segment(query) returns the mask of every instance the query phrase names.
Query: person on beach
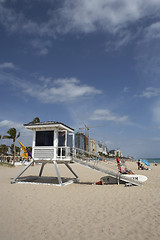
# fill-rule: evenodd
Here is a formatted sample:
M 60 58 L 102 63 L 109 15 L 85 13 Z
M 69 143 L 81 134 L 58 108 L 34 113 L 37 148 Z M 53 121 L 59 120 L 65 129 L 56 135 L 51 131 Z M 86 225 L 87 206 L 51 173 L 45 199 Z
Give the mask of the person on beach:
M 134 174 L 133 171 L 126 168 L 125 168 L 123 172 L 121 173 L 124 174 Z
M 139 159 L 138 161 L 138 170 L 142 169 L 141 168 L 141 163 Z
M 149 169 L 144 167 L 144 166 L 140 161 L 139 159 L 137 163 L 138 163 L 138 170 L 149 170 Z

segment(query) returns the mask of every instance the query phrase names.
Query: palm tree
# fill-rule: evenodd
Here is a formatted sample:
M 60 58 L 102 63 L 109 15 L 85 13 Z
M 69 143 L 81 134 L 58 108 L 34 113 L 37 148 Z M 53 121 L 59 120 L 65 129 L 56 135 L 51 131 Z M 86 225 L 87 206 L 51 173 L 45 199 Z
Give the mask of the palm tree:
M 14 150 L 13 165 L 15 164 L 15 144 L 16 138 L 17 140 L 20 136 L 20 131 L 17 135 L 17 130 L 14 128 L 10 128 L 7 132 L 8 135 L 5 135 L 4 134 L 3 139 L 12 139 L 13 140 Z
M 40 121 L 39 117 L 35 117 L 32 122 L 35 123 L 39 123 Z
M 15 146 L 15 150 L 16 154 L 19 154 L 20 156 L 20 147 Z M 14 153 L 14 144 L 13 144 L 10 146 L 10 150 L 13 155 Z

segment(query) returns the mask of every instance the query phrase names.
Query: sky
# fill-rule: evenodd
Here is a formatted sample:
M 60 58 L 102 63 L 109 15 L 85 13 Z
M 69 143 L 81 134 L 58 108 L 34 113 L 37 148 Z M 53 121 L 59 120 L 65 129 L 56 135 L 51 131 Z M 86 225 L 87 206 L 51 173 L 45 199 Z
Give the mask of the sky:
M 5 135 L 8 129 L 14 127 L 21 133 L 20 140 L 23 144 L 28 146 L 32 144 L 32 131 L 25 129 L 23 125 L 31 121 L 37 116 L 42 121 L 56 121 L 61 122 L 75 129 L 75 133 L 86 124 L 89 128 L 90 137 L 107 145 L 109 150 L 120 149 L 125 156 L 130 155 L 136 158 L 149 157 L 160 157 L 160 24 L 160 0 L 50 0 L 0 0 L 0 123 L 0 135 Z M 4 144 L 6 140 L 1 139 L 0 144 Z

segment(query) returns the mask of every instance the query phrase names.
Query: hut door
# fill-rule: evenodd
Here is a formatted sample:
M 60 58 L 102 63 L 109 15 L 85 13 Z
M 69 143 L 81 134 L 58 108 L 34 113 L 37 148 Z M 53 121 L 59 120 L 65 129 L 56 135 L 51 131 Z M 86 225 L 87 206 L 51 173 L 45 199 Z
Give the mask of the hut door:
M 58 156 L 65 156 L 65 147 L 64 149 L 65 145 L 65 131 L 62 131 L 58 132 Z

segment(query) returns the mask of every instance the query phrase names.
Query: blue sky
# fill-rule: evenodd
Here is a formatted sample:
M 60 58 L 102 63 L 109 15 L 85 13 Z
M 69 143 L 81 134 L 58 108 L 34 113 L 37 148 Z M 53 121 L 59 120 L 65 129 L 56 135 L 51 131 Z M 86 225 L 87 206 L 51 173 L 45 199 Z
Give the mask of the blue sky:
M 4 135 L 9 128 L 14 127 L 21 132 L 21 141 L 26 145 L 32 145 L 32 132 L 25 130 L 23 124 L 30 122 L 35 117 L 39 117 L 41 121 L 60 121 L 78 130 L 84 123 L 90 126 L 104 126 L 90 129 L 90 137 L 104 142 L 111 149 L 120 148 L 124 155 L 131 155 L 135 157 L 160 157 L 160 56 L 160 0 L 81 0 L 0 0 L 0 98 L 1 102 L 0 109 L 0 134 Z

